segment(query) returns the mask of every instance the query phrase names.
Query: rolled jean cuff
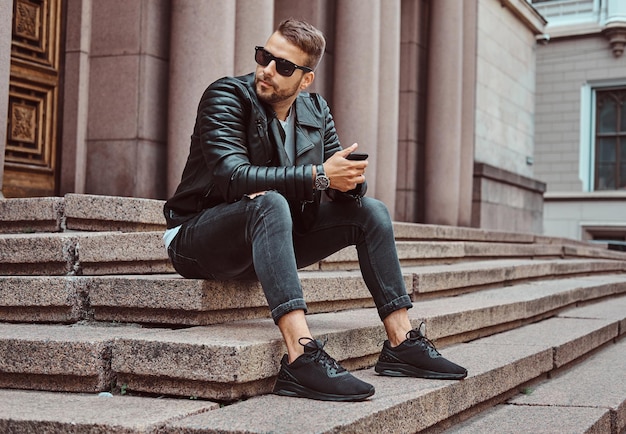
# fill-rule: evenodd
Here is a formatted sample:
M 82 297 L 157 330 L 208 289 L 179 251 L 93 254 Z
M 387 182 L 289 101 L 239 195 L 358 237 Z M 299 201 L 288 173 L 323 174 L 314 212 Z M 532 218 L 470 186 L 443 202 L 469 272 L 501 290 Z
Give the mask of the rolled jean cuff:
M 408 295 L 402 295 L 383 306 L 377 309 L 381 320 L 384 320 L 387 316 L 395 311 L 400 309 L 405 308 L 409 309 L 413 307 L 412 303 Z
M 305 300 L 302 298 L 297 298 L 281 304 L 275 308 L 271 310 L 271 315 L 276 325 L 279 319 L 284 315 L 288 313 L 293 311 L 302 309 L 306 313 L 308 309 Z

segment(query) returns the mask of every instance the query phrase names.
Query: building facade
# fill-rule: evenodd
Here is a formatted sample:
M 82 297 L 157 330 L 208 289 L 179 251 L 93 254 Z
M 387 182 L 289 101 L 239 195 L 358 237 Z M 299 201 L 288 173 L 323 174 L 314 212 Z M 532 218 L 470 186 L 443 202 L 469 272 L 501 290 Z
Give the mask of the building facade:
M 370 156 L 368 193 L 386 202 L 396 220 L 542 233 L 544 184 L 535 178 L 534 161 L 537 36 L 544 34 L 545 19 L 525 0 L 0 0 L 0 113 L 6 114 L 6 122 L 0 123 L 0 135 L 6 137 L 0 157 L 1 186 L 4 197 L 62 195 L 68 192 L 166 199 L 176 187 L 185 162 L 199 98 L 209 83 L 222 76 L 244 74 L 254 70 L 253 47 L 264 43 L 279 21 L 289 16 L 307 20 L 325 33 L 328 45 L 312 90 L 321 93 L 329 102 L 343 145 L 357 142 Z
M 585 240 L 609 240 L 626 241 L 626 54 L 626 0 L 534 0 L 534 6 L 547 19 L 546 36 L 538 46 L 537 55 L 536 160 L 535 176 L 547 184 L 544 212 L 545 234 Z

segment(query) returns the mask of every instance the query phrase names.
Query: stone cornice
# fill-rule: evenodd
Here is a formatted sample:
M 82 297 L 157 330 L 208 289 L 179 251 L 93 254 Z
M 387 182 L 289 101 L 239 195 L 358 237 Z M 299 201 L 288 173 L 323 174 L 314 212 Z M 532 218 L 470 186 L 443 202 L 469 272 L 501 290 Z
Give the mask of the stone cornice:
M 532 5 L 525 0 L 501 0 L 502 6 L 507 8 L 536 35 L 543 34 L 547 21 Z

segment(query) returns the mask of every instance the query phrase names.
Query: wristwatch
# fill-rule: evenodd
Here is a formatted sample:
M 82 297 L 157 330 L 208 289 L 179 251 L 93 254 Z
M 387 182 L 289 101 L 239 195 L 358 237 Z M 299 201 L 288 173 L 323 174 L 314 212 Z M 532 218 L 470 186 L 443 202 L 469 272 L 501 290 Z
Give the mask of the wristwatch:
M 330 186 L 330 180 L 325 174 L 324 169 L 322 164 L 316 166 L 316 177 L 314 183 L 315 189 L 320 191 L 328 189 Z

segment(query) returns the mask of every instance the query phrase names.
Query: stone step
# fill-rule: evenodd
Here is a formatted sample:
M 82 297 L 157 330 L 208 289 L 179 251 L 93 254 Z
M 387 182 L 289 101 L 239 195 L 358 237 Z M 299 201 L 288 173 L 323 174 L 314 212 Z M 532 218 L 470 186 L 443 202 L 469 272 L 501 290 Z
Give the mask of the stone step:
M 95 195 L 73 194 L 67 194 L 63 197 L 25 198 L 19 198 L 0 200 L 0 233 L 59 232 L 65 230 L 100 231 L 106 232 L 115 231 L 161 231 L 165 229 L 165 220 L 163 214 L 164 201 L 138 198 Z
M 67 323 L 88 320 L 178 325 L 208 325 L 244 319 L 266 318 L 269 314 L 265 298 L 259 283 L 254 281 L 228 282 L 185 279 L 175 274 L 159 275 L 77 276 L 0 276 L 0 321 L 21 322 L 54 322 Z M 582 259 L 515 260 L 492 260 L 456 263 L 445 265 L 429 265 L 403 268 L 407 291 L 414 300 L 452 295 L 497 286 L 505 286 L 524 281 L 572 276 L 618 273 L 626 270 L 626 262 L 610 260 Z M 374 306 L 359 271 L 301 271 L 300 275 L 310 314 Z
M 163 232 L 100 232 L 96 233 L 80 232 L 70 232 L 35 234 L 0 234 L 0 275 L 85 275 L 174 273 L 164 248 L 162 238 Z
M 470 342 L 446 348 L 443 354 L 469 368 L 469 376 L 463 381 L 445 381 L 377 376 L 372 369 L 354 371 L 354 375 L 376 386 L 376 394 L 365 402 L 337 403 L 264 395 L 222 406 L 209 401 L 116 395 L 106 398 L 96 395 L 0 390 L 0 428 L 5 432 L 40 432 L 53 429 L 57 432 L 138 432 L 181 433 L 318 433 L 322 432 L 413 433 L 429 430 L 437 433 L 460 420 L 467 420 L 456 428 L 458 432 L 593 432 L 620 433 L 624 428 L 625 377 L 623 360 L 626 355 L 625 323 L 626 319 L 626 295 L 561 312 L 558 316 Z M 475 419 L 468 419 L 476 411 L 509 398 L 505 404 Z M 179 363 L 184 367 L 190 362 L 181 356 Z M 537 382 L 546 378 L 552 378 L 544 383 Z
M 0 390 L 0 433 L 61 433 L 65 434 L 94 433 L 156 433 L 161 426 L 185 417 L 216 409 L 220 406 L 209 401 L 123 396 L 114 396 L 94 394 L 76 394 L 13 390 Z
M 557 373 L 536 385 L 524 388 L 522 393 L 466 421 L 452 427 L 444 432 L 448 434 L 461 434 L 493 432 L 495 426 L 499 432 L 516 433 L 541 432 L 596 433 L 622 433 L 626 431 L 626 346 L 626 339 L 622 338 L 616 343 L 609 343 L 596 353 L 570 369 Z
M 15 234 L 0 234 L 0 275 L 93 275 L 175 273 L 163 245 L 161 230 L 140 232 L 74 232 Z M 626 261 L 626 253 L 590 246 L 576 246 L 536 243 L 532 244 L 464 241 L 397 241 L 398 255 L 403 266 L 422 265 L 432 263 L 450 263 L 477 260 L 511 258 L 543 258 L 580 257 Z M 354 246 L 341 250 L 308 269 L 343 270 L 358 269 L 358 258 Z
M 0 335 L 0 387 L 81 392 L 107 391 L 113 378 L 128 391 L 168 395 L 191 396 L 228 401 L 269 392 L 284 349 L 279 331 L 270 319 L 258 319 L 211 326 L 200 326 L 181 329 L 145 328 L 129 325 L 104 324 L 46 325 L 22 324 L 0 324 Z M 623 275 L 608 275 L 535 282 L 465 294 L 454 297 L 421 301 L 409 313 L 416 327 L 422 319 L 428 324 L 429 338 L 444 346 L 457 342 L 465 342 L 554 315 L 558 311 L 576 304 L 626 293 L 626 281 Z M 385 336 L 375 309 L 360 309 L 340 312 L 309 315 L 309 323 L 317 337 L 328 340 L 328 352 L 350 368 L 372 367 Z M 626 313 L 626 297 L 611 299 L 611 305 Z
M 318 433 L 322 432 L 415 433 L 430 429 L 438 433 L 437 428 L 495 400 L 514 395 L 530 382 L 567 368 L 571 363 L 620 336 L 619 321 L 623 321 L 626 306 L 622 297 L 620 311 L 613 308 L 613 300 L 598 303 L 597 314 L 586 317 L 573 310 L 553 318 L 496 335 L 447 348 L 443 354 L 467 367 L 470 375 L 463 381 L 445 381 L 382 377 L 377 375 L 370 369 L 357 372 L 358 377 L 376 386 L 376 394 L 368 400 L 360 403 L 332 403 L 265 395 L 168 423 L 163 429 L 164 433 L 190 432 L 251 433 Z M 510 432 L 500 426 L 492 425 L 472 432 Z M 565 430 L 525 430 L 520 432 L 566 432 Z M 626 391 L 621 388 L 621 401 L 626 400 Z M 625 357 L 624 346 L 619 346 L 621 357 Z M 564 427 L 568 421 L 561 421 Z

